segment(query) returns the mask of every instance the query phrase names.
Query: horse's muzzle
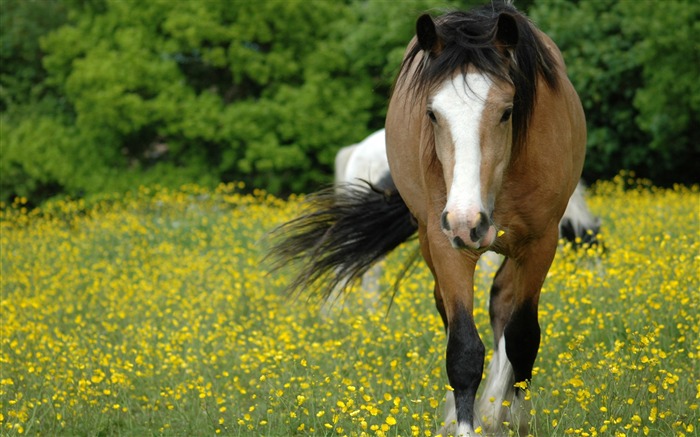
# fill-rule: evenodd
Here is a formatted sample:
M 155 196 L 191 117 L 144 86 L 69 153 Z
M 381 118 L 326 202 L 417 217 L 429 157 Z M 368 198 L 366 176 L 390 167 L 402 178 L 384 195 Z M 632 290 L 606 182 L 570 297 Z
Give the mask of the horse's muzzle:
M 476 249 L 485 248 L 491 245 L 495 240 L 497 233 L 495 227 L 487 214 L 482 211 L 472 215 L 467 214 L 465 215 L 443 211 L 441 218 L 441 225 L 443 233 L 447 236 L 454 248 L 459 249 Z

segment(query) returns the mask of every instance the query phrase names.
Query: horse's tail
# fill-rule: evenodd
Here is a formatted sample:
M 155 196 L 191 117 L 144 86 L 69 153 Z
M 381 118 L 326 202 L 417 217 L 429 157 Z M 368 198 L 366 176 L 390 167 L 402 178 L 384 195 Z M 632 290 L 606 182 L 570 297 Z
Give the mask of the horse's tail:
M 600 229 L 600 218 L 594 216 L 588 208 L 584 197 L 585 187 L 581 180 L 570 198 L 565 212 L 559 224 L 560 236 L 570 242 L 577 247 L 583 245 L 594 245 L 598 244 L 598 236 Z
M 345 185 L 327 189 L 310 196 L 307 205 L 307 213 L 282 225 L 273 231 L 274 244 L 268 255 L 274 271 L 287 264 L 296 264 L 299 268 L 298 275 L 287 287 L 287 292 L 296 293 L 303 291 L 319 292 L 325 299 L 337 287 L 345 288 L 355 280 L 360 278 L 370 267 L 403 242 L 409 239 L 417 231 L 417 225 L 389 175 L 374 185 L 369 183 Z

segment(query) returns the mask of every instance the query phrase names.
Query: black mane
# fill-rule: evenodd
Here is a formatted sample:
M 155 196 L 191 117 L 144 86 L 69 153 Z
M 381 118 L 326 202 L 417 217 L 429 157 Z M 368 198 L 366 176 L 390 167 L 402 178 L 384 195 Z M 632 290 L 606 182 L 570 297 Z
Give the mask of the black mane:
M 408 81 L 408 88 L 417 97 L 424 96 L 429 89 L 448 78 L 459 69 L 465 74 L 470 66 L 497 79 L 511 82 L 515 88 L 515 97 L 513 115 L 513 143 L 516 151 L 522 148 L 536 98 L 537 75 L 541 75 L 549 87 L 555 90 L 558 88 L 556 61 L 550 52 L 538 38 L 534 25 L 511 4 L 496 2 L 465 12 L 450 12 L 436 19 L 435 24 L 437 35 L 441 43 L 441 49 L 424 57 L 413 73 L 409 74 L 411 67 L 417 56 L 423 52 L 419 44 L 413 44 L 402 63 L 396 84 Z M 497 26 L 500 14 L 509 14 L 517 25 L 517 43 L 510 59 L 508 53 L 496 38 Z

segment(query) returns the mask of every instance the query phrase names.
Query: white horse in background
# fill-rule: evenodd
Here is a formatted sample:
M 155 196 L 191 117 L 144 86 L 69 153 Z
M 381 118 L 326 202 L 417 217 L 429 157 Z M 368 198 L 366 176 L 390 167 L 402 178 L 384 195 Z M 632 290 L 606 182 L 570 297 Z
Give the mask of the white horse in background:
M 385 130 L 382 129 L 373 133 L 359 143 L 343 147 L 337 152 L 335 160 L 335 176 L 334 183 L 337 189 L 352 189 L 353 186 L 362 187 L 368 184 L 375 186 L 385 183 L 390 177 L 390 171 L 386 153 Z M 600 219 L 594 216 L 589 210 L 585 200 L 585 185 L 580 180 L 570 199 L 565 212 L 559 224 L 559 231 L 560 237 L 578 246 L 582 244 L 596 244 L 600 225 Z M 379 288 L 378 284 L 382 271 L 381 264 L 377 264 L 362 277 L 362 288 L 370 305 L 379 300 Z M 477 271 L 483 280 L 490 276 L 501 263 L 501 256 L 492 251 L 482 254 Z M 336 289 L 322 307 L 322 315 L 327 316 L 339 297 Z
M 338 152 L 335 159 L 335 185 L 339 187 L 345 184 L 361 184 L 365 181 L 375 185 L 384 177 L 390 173 L 388 161 L 386 153 L 385 134 L 385 130 L 382 129 L 373 133 L 359 143 L 341 148 Z

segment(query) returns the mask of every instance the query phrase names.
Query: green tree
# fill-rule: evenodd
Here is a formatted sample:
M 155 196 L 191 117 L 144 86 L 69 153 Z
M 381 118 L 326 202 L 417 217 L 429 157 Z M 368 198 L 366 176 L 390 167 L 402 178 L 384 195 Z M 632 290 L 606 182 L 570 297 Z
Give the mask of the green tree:
M 47 142 L 64 127 L 60 124 L 45 118 L 40 114 L 60 114 L 62 110 L 57 92 L 46 83 L 47 73 L 42 65 L 43 52 L 40 46 L 40 38 L 68 21 L 68 8 L 66 4 L 54 1 L 16 0 L 2 0 L 0 6 L 0 200 L 5 200 L 15 195 L 34 194 L 41 199 L 61 192 L 62 188 L 55 183 L 54 173 L 62 171 L 59 164 L 43 160 L 34 165 L 35 153 L 42 153 Z M 62 156 L 49 153 L 47 157 L 54 158 Z M 39 131 L 43 134 L 32 136 Z M 63 148 L 66 144 L 62 144 L 57 148 Z
M 567 0 L 540 0 L 530 9 L 531 17 L 552 37 L 562 50 L 573 82 L 582 99 L 588 120 L 589 150 L 584 173 L 593 178 L 609 178 L 622 169 L 630 169 L 659 183 L 682 182 L 697 182 L 697 163 L 700 156 L 700 81 L 700 52 L 695 36 L 700 28 L 700 4 L 691 0 L 649 1 L 638 2 L 609 0 L 578 2 Z
M 67 19 L 67 8 L 65 4 L 55 1 L 19 0 L 2 0 L 0 18 L 0 77 L 0 111 L 6 111 L 14 105 L 25 104 L 43 97 L 47 91 L 43 83 L 46 77 L 46 73 L 41 64 L 43 54 L 39 44 L 40 37 L 65 23 Z
M 104 191 L 121 191 L 142 184 L 178 185 L 192 182 L 209 185 L 222 181 L 240 180 L 278 194 L 314 190 L 331 181 L 333 158 L 339 147 L 356 142 L 382 126 L 391 86 L 407 42 L 413 34 L 416 16 L 429 9 L 436 15 L 452 7 L 467 8 L 477 1 L 449 1 L 437 7 L 427 0 L 393 2 L 362 0 L 306 2 L 299 0 L 270 0 L 255 2 L 206 1 L 68 0 L 62 1 L 2 0 L 0 58 L 0 188 L 2 201 L 19 194 L 37 201 L 55 194 L 82 195 Z M 529 0 L 519 3 L 563 49 L 573 81 L 584 102 L 589 122 L 589 153 L 585 171 L 590 178 L 610 177 L 624 167 L 659 181 L 697 181 L 699 83 L 697 34 L 700 6 L 691 1 L 647 2 Z
M 274 0 L 262 2 L 192 2 L 107 0 L 88 3 L 68 3 L 70 21 L 41 39 L 42 85 L 55 91 L 55 99 L 40 99 L 40 104 L 3 112 L 3 196 L 18 194 L 34 197 L 64 191 L 76 195 L 105 190 L 121 190 L 137 184 L 215 183 L 220 180 L 242 180 L 277 193 L 314 190 L 331 179 L 333 158 L 337 148 L 359 140 L 382 125 L 391 83 L 405 45 L 411 35 L 415 16 L 427 7 L 425 0 L 402 3 L 351 1 L 341 3 Z

